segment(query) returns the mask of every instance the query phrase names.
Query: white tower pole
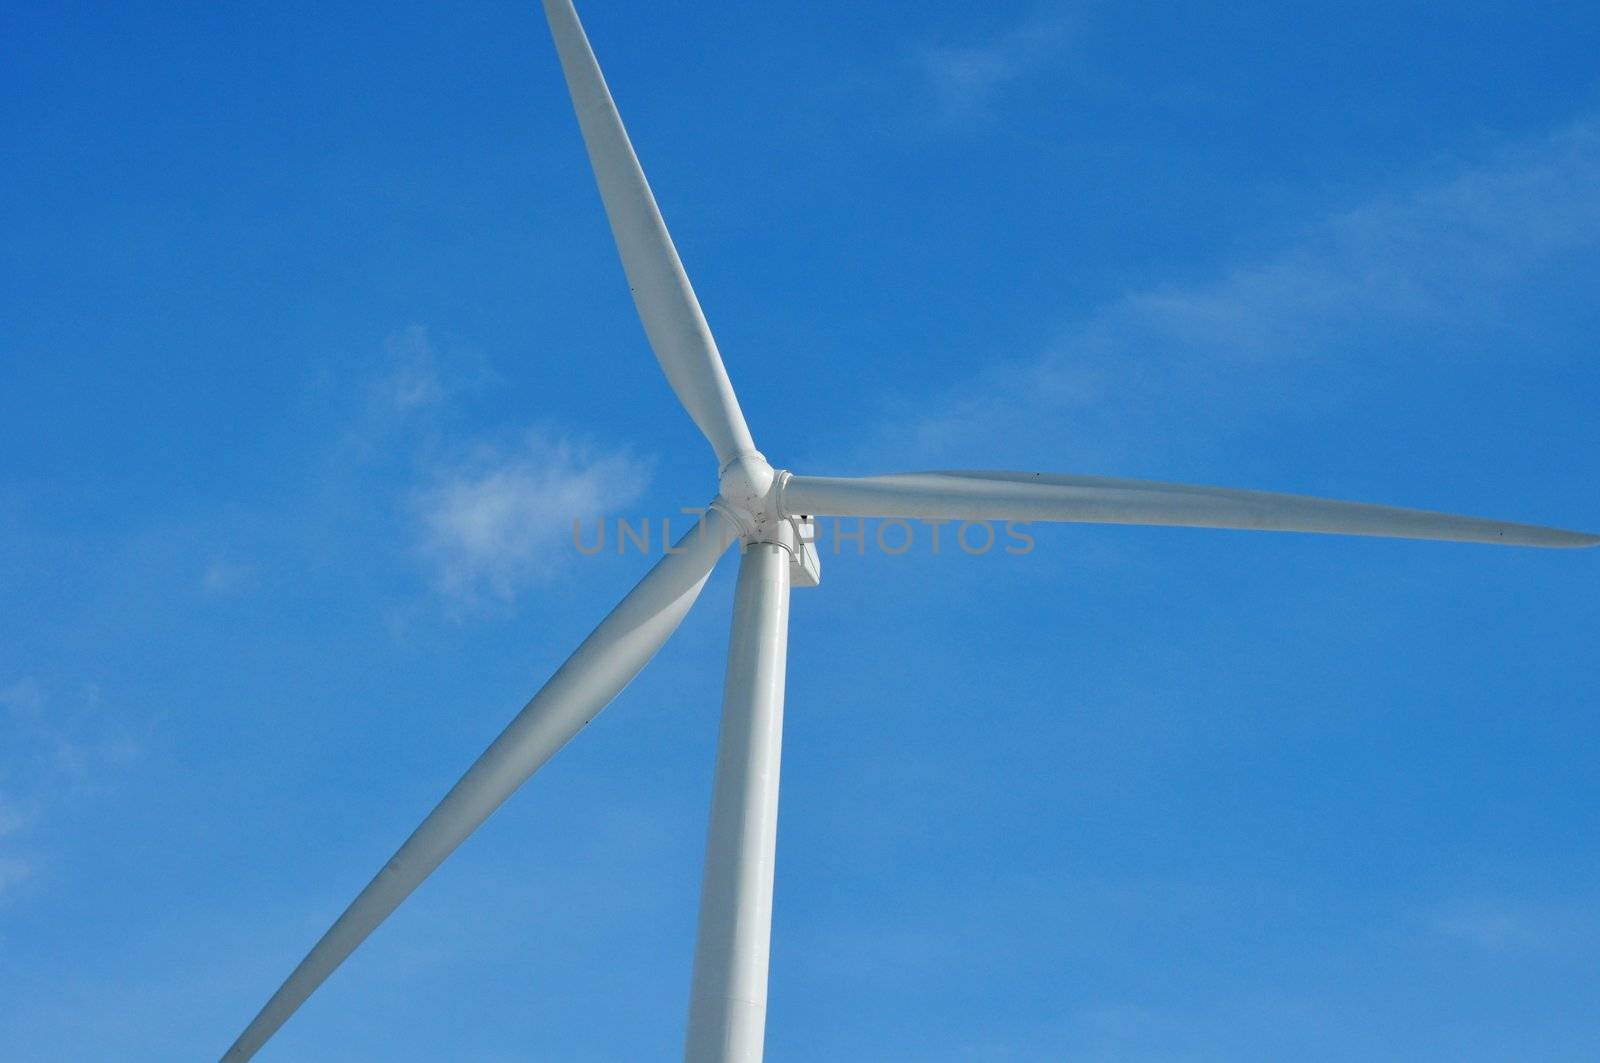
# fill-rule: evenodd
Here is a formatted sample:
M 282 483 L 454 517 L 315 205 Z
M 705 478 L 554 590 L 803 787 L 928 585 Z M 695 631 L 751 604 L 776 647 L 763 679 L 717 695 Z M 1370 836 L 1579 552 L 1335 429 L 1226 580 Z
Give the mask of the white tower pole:
M 766 1009 L 790 585 L 789 550 L 775 543 L 750 543 L 742 557 L 736 595 L 699 920 L 685 1052 L 686 1063 L 758 1063 L 762 1059 Z

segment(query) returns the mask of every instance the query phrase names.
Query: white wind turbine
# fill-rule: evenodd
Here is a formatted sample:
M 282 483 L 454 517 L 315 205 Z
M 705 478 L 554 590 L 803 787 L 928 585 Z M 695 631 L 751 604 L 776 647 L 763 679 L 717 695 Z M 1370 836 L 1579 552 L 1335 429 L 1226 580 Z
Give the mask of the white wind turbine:
M 248 1060 L 364 939 L 504 801 L 629 683 L 676 630 L 728 545 L 741 544 L 685 1049 L 691 1063 L 760 1061 L 763 1049 L 789 596 L 791 585 L 816 586 L 820 567 L 806 527 L 815 515 L 973 520 L 1060 521 L 1311 532 L 1548 547 L 1595 546 L 1600 536 L 1516 523 L 1285 494 L 1096 477 L 986 471 L 912 473 L 856 478 L 803 476 L 772 468 L 755 446 L 715 344 L 570 0 L 542 0 L 635 305 L 657 359 L 677 397 L 712 445 L 719 464 L 719 489 L 700 528 L 687 534 L 610 613 L 495 740 L 327 931 L 227 1051 L 224 1061 Z

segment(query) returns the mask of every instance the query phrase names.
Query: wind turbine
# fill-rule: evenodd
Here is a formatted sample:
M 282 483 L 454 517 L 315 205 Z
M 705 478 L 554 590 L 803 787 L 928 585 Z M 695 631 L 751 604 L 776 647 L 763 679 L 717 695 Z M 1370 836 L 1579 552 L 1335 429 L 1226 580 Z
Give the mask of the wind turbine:
M 1082 522 L 1311 532 L 1545 547 L 1600 546 L 1598 535 L 1456 515 L 1257 491 L 1096 477 L 989 471 L 927 472 L 851 478 L 798 475 L 773 468 L 756 448 L 718 351 L 570 0 L 542 0 L 625 273 L 650 345 L 674 393 L 710 443 L 718 461 L 718 490 L 702 522 L 659 561 L 585 640 L 473 765 L 327 931 L 226 1052 L 224 1061 L 248 1060 L 376 927 L 494 811 L 631 681 L 679 626 L 722 554 L 737 540 L 741 546 L 685 1047 L 691 1063 L 753 1063 L 763 1051 L 789 597 L 791 586 L 817 586 L 821 571 L 809 533 L 814 516 Z

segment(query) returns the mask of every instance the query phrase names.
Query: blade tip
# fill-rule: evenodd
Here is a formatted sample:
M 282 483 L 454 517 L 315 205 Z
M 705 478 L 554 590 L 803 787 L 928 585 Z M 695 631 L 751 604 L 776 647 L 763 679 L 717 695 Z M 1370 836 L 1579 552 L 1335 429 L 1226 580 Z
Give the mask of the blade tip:
M 1600 546 L 1600 534 L 1560 529 L 1548 529 L 1544 534 L 1528 544 L 1533 545 L 1556 548 L 1580 549 Z

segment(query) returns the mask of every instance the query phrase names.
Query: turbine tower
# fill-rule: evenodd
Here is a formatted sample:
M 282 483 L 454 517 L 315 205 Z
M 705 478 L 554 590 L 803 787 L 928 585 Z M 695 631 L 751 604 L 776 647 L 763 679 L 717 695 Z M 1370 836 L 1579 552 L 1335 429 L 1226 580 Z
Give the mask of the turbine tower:
M 773 468 L 757 449 L 720 355 L 570 0 L 542 1 L 628 283 L 650 345 L 675 395 L 710 443 L 718 464 L 718 490 L 702 521 L 654 566 L 547 681 L 324 934 L 222 1057 L 226 1063 L 249 1060 L 374 929 L 492 813 L 632 680 L 679 626 L 721 556 L 735 541 L 741 545 L 685 1046 L 689 1063 L 758 1063 L 763 1049 L 790 588 L 817 586 L 821 570 L 809 532 L 814 516 L 1083 522 L 1310 532 L 1546 547 L 1600 545 L 1600 535 L 1470 517 L 1257 491 L 1096 477 L 989 471 L 927 472 L 850 478 L 800 475 Z

